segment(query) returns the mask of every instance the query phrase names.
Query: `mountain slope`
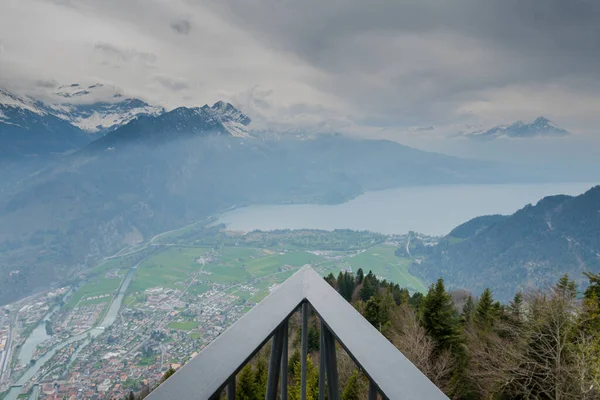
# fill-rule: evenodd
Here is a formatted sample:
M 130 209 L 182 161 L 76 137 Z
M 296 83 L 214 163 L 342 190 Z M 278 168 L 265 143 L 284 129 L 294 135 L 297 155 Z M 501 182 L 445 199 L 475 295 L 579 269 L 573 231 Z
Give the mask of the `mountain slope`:
M 218 135 L 231 135 L 225 124 L 235 121 L 230 121 L 226 115 L 215 116 L 212 111 L 208 111 L 203 108 L 192 108 L 180 107 L 171 111 L 155 116 L 142 116 L 96 140 L 87 147 L 87 151 L 100 151 L 121 149 L 125 145 L 141 144 L 154 145 L 165 144 L 189 136 L 201 136 L 213 134 Z
M 538 117 L 536 120 L 530 123 L 525 123 L 521 121 L 518 121 L 510 125 L 505 125 L 497 126 L 485 131 L 479 131 L 466 134 L 467 138 L 482 140 L 491 140 L 501 138 L 514 138 L 521 139 L 539 137 L 562 137 L 570 135 L 570 133 L 564 129 L 556 125 L 549 120 L 543 117 Z
M 74 150 L 86 144 L 89 140 L 83 132 L 78 128 L 48 112 L 43 104 L 29 98 L 19 96 L 0 89 L 0 157 L 15 157 L 29 155 L 43 155 Z
M 596 186 L 578 197 L 561 195 L 544 198 L 535 205 L 529 205 L 510 216 L 496 216 L 476 218 L 458 227 L 436 246 L 426 251 L 424 262 L 413 267 L 414 272 L 429 280 L 443 276 L 452 287 L 463 287 L 478 293 L 488 286 L 502 299 L 509 299 L 517 290 L 529 287 L 543 288 L 553 283 L 557 275 L 565 273 L 580 283 L 585 283 L 584 271 L 598 272 L 600 265 L 600 186 Z

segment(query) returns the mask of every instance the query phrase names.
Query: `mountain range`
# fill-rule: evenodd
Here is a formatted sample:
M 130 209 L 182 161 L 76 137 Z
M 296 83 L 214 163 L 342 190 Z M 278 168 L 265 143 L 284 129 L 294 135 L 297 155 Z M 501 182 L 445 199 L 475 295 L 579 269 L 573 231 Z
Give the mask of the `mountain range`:
M 529 124 L 522 121 L 518 121 L 510 125 L 499 125 L 487 130 L 471 132 L 463 135 L 474 140 L 492 140 L 502 138 L 509 138 L 522 139 L 538 137 L 561 137 L 570 136 L 569 132 L 553 123 L 545 117 L 539 117 Z
M 60 86 L 54 96 L 55 102 L 45 102 L 0 89 L 0 156 L 44 155 L 74 151 L 97 139 L 102 138 L 94 147 L 106 146 L 111 148 L 111 143 L 132 139 L 135 135 L 150 129 L 155 133 L 167 130 L 173 133 L 193 134 L 201 130 L 215 132 L 228 133 L 235 137 L 249 137 L 250 118 L 228 103 L 220 101 L 211 106 L 190 109 L 183 107 L 167 112 L 162 107 L 152 106 L 139 99 L 124 97 L 118 93 L 112 93 L 101 84 L 87 86 L 74 84 L 66 86 Z M 103 136 L 118 130 L 127 125 L 127 129 L 105 138 Z M 108 91 L 110 97 L 106 101 Z
M 250 118 L 229 103 L 220 101 L 211 106 L 190 108 L 180 107 L 170 111 L 155 108 L 135 99 L 115 97 L 110 101 L 94 101 L 102 87 L 74 85 L 60 88 L 56 95 L 65 99 L 57 103 L 44 102 L 5 91 L 0 92 L 0 225 L 0 304 L 22 297 L 36 290 L 63 283 L 80 271 L 129 244 L 219 213 L 229 208 L 255 204 L 310 203 L 332 204 L 346 201 L 366 191 L 418 185 L 535 182 L 553 179 L 532 169 L 506 164 L 464 159 L 418 150 L 391 141 L 358 139 L 336 134 L 304 135 L 265 135 L 249 130 Z M 87 124 L 93 120 L 105 121 L 99 124 Z
M 519 290 L 527 288 L 545 288 L 556 282 L 556 276 L 566 273 L 579 284 L 584 284 L 588 279 L 582 274 L 589 271 L 597 273 L 600 268 L 600 186 L 595 186 L 585 193 L 576 197 L 561 195 L 546 197 L 534 205 L 528 205 L 512 215 L 505 216 L 497 215 L 475 218 L 454 229 L 434 247 L 419 247 L 424 256 L 420 263 L 413 265 L 412 271 L 429 281 L 442 276 L 452 288 L 468 288 L 478 294 L 489 286 L 498 298 L 508 300 Z

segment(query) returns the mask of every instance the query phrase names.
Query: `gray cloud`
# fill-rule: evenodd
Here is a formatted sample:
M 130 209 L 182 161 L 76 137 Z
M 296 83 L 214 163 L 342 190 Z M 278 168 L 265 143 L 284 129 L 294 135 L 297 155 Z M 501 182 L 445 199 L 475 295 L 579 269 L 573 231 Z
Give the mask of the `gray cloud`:
M 191 88 L 190 87 L 190 83 L 184 78 L 180 78 L 172 77 L 161 74 L 156 74 L 153 79 L 163 87 L 168 90 L 173 92 L 177 92 Z
M 180 34 L 187 35 L 190 33 L 191 29 L 191 22 L 185 19 L 178 19 L 172 22 L 171 22 L 170 26 L 175 32 Z
M 600 2 L 581 0 L 495 0 L 484 2 L 476 0 L 375 0 L 367 2 L 360 0 L 309 0 L 298 2 L 287 0 L 260 0 L 251 4 L 242 0 L 222 0 L 211 2 L 213 9 L 230 22 L 243 27 L 265 44 L 279 51 L 291 52 L 325 74 L 311 83 L 354 103 L 371 118 L 375 117 L 386 123 L 448 122 L 456 117 L 456 110 L 461 104 L 491 95 L 484 92 L 512 85 L 543 85 L 572 78 L 600 82 Z
M 58 86 L 58 82 L 52 79 L 48 80 L 36 80 L 35 83 L 36 86 L 42 88 L 52 89 L 57 87 Z
M 56 4 L 65 0 L 19 0 L 6 7 L 0 4 L 0 33 L 5 45 L 0 61 L 3 78 L 12 82 L 34 82 L 41 77 L 51 77 L 62 83 L 90 79 L 115 83 L 125 94 L 139 96 L 170 108 L 182 105 L 201 105 L 223 99 L 240 106 L 255 121 L 265 126 L 330 129 L 366 136 L 382 136 L 419 146 L 412 140 L 450 136 L 470 126 L 482 127 L 545 115 L 572 132 L 598 136 L 600 92 L 600 0 L 370 0 L 253 0 L 171 0 L 167 2 L 149 2 L 142 0 L 78 0 L 75 8 Z M 417 128 L 435 126 L 432 132 Z
M 156 63 L 157 57 L 154 53 L 143 52 L 133 49 L 122 49 L 114 45 L 107 43 L 96 43 L 94 46 L 94 50 L 102 55 L 107 61 L 114 62 L 125 62 L 136 61 L 145 64 L 151 64 Z

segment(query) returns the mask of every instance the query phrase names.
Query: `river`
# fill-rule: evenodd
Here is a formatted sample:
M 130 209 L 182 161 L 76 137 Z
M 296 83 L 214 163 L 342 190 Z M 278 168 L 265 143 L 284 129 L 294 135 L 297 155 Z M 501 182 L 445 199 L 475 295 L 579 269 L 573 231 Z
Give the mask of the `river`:
M 545 184 L 448 185 L 424 186 L 367 192 L 345 203 L 337 205 L 309 205 L 305 204 L 283 205 L 259 205 L 240 208 L 221 214 L 218 221 L 228 225 L 229 229 L 239 231 L 286 229 L 320 229 L 327 230 L 342 229 L 367 230 L 388 234 L 402 234 L 413 231 L 431 235 L 443 235 L 448 233 L 455 227 L 477 216 L 493 214 L 511 214 L 528 204 L 535 203 L 545 196 L 560 194 L 578 195 L 590 189 L 596 183 L 553 183 Z
M 104 316 L 99 326 L 92 329 L 79 335 L 73 336 L 58 344 L 48 351 L 26 370 L 24 374 L 18 379 L 15 386 L 11 387 L 4 400 L 16 400 L 21 391 L 21 386 L 25 385 L 30 379 L 34 377 L 47 361 L 51 359 L 57 351 L 76 341 L 86 340 L 77 350 L 76 355 L 86 345 L 89 343 L 89 338 L 94 338 L 101 334 L 104 330 L 112 325 L 115 321 L 128 287 L 135 274 L 136 266 L 130 269 L 123 281 L 116 296 L 113 300 L 107 312 Z M 34 339 L 30 341 L 34 342 L 40 336 L 39 332 Z M 21 357 L 21 351 L 18 356 Z M 26 342 L 30 340 L 30 336 Z M 21 359 L 24 361 L 30 361 Z

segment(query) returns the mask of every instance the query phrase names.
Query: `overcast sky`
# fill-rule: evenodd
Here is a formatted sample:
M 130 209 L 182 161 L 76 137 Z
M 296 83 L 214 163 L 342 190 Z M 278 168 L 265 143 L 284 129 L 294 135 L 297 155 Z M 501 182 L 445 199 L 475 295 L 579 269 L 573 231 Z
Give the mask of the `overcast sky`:
M 578 135 L 592 137 L 600 132 L 600 0 L 175 0 L 1 0 L 0 5 L 0 85 L 27 92 L 50 91 L 55 84 L 99 82 L 113 84 L 125 93 L 171 108 L 182 105 L 200 105 L 222 99 L 233 102 L 255 119 L 257 126 L 293 126 L 352 132 L 365 135 L 428 137 L 451 134 L 466 129 L 545 116 Z

